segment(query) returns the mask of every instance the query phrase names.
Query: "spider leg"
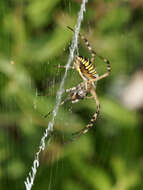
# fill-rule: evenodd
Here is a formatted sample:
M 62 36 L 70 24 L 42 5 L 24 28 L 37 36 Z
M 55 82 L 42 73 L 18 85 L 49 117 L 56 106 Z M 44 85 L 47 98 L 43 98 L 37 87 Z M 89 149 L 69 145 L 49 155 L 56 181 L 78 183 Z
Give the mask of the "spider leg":
M 66 93 L 71 92 L 77 89 L 75 88 L 77 87 L 73 87 L 65 90 Z M 60 104 L 61 105 L 62 105 L 66 102 L 72 98 L 69 96 L 63 100 Z M 49 114 L 44 115 L 44 118 L 47 118 L 52 111 L 50 112 L 47 113 Z
M 76 87 L 73 87 L 65 90 L 66 93 L 71 92 L 74 90 L 76 90 Z M 62 105 L 66 102 L 72 98 L 68 96 L 65 100 L 62 101 L 60 105 Z M 47 118 L 51 112 L 47 113 L 49 114 L 44 115 L 44 118 Z M 47 94 L 47 96 L 48 96 L 48 95 Z
M 75 86 L 71 88 L 65 90 L 66 93 L 71 92 L 77 89 L 76 88 Z
M 97 106 L 97 110 L 94 114 L 89 123 L 88 123 L 83 131 L 83 133 L 89 132 L 87 131 L 92 127 L 96 120 L 100 112 L 100 103 L 97 95 L 94 88 L 92 88 L 91 91 L 90 91 L 95 101 Z
M 91 54 L 91 63 L 93 64 L 95 60 L 95 53 L 89 43 L 87 39 L 81 34 L 79 34 L 80 37 L 84 42 L 88 49 Z M 94 67 L 95 69 L 95 66 Z
M 95 100 L 97 106 L 97 110 L 94 114 L 90 121 L 84 128 L 77 132 L 72 134 L 73 136 L 74 137 L 70 140 L 72 141 L 76 140 L 78 138 L 82 135 L 88 132 L 89 129 L 92 128 L 100 112 L 100 103 L 97 95 L 96 94 L 95 90 L 93 87 L 91 90 L 91 93 L 93 97 Z
M 81 88 L 86 84 L 83 82 L 79 83 L 78 85 L 71 88 L 65 90 L 66 93 L 74 91 L 77 89 Z
M 101 56 L 97 56 L 104 61 L 104 63 L 108 64 L 107 65 L 107 72 L 100 76 L 99 76 L 96 78 L 92 80 L 94 82 L 102 79 L 108 76 L 109 76 L 110 72 L 111 72 L 111 68 L 109 60 L 106 59 Z
M 94 62 L 96 53 L 92 50 L 92 48 L 89 43 L 87 39 L 81 34 L 79 33 L 80 38 L 83 40 L 88 49 L 91 54 L 91 61 L 92 65 Z M 71 27 L 67 26 L 67 28 L 74 32 L 75 32 Z
M 77 87 L 77 86 L 75 86 L 71 88 L 65 90 L 65 93 L 71 93 L 75 91 L 76 91 Z M 69 96 L 64 100 L 62 101 L 60 105 L 63 105 L 66 101 L 71 100 L 71 97 Z M 80 83 L 78 86 L 78 87 L 81 85 Z

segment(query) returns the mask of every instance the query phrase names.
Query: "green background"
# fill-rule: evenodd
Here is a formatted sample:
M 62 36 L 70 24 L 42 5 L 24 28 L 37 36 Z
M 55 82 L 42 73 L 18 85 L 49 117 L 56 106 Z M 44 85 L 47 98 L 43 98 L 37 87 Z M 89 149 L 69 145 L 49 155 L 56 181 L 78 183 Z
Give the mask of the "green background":
M 44 189 L 55 190 L 82 190 L 86 189 L 95 190 L 139 190 L 143 189 L 143 161 L 142 114 L 141 110 L 136 109 L 131 111 L 126 108 L 122 102 L 122 94 L 125 86 L 136 70 L 140 69 L 142 65 L 143 37 L 143 5 L 142 1 L 136 0 L 105 0 L 89 0 L 81 27 L 81 33 L 84 34 L 96 52 L 110 60 L 112 72 L 110 76 L 98 82 L 96 90 L 101 104 L 101 113 L 94 128 L 76 141 L 63 146 L 61 141 L 70 137 L 73 132 L 85 127 L 96 110 L 96 105 L 94 100 L 83 100 L 75 104 L 68 102 L 64 105 L 60 107 L 54 126 L 55 134 L 50 145 L 46 145 L 45 151 L 40 156 L 40 164 L 33 189 L 40 190 Z M 67 25 L 74 27 L 80 7 L 81 0 L 46 0 L 42 1 L 36 0 L 1 0 L 0 3 L 0 189 L 7 190 L 25 189 L 24 182 L 31 168 L 32 163 L 44 131 L 48 125 L 51 115 L 47 118 L 42 117 L 47 113 L 53 109 L 55 104 L 55 97 L 64 73 L 64 69 L 60 69 L 56 66 L 66 64 L 68 59 L 70 45 L 73 33 L 66 28 Z M 70 70 L 67 78 L 65 82 L 65 88 L 69 88 L 75 86 L 82 81 L 79 75 L 76 71 Z M 79 51 L 81 56 L 90 57 L 89 52 L 81 41 L 79 41 Z M 95 62 L 99 74 L 106 72 L 106 66 L 97 58 Z M 66 97 L 64 93 L 62 99 Z M 45 96 L 36 96 L 40 94 Z M 11 64 L 13 60 L 15 64 Z

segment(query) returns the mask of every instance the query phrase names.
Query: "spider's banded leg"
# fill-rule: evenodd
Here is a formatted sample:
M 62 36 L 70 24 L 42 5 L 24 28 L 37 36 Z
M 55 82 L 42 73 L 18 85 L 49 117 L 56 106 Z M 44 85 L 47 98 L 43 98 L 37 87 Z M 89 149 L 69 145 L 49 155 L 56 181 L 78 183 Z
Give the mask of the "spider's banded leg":
M 66 93 L 71 92 L 75 90 L 76 90 L 77 87 L 73 87 L 65 90 Z
M 83 40 L 88 49 L 91 54 L 91 62 L 93 65 L 94 62 L 96 53 L 94 52 L 91 46 L 88 41 L 83 35 L 79 33 L 80 38 Z M 75 32 L 71 27 L 67 26 L 67 29 L 68 27 L 71 31 Z
M 87 124 L 84 131 L 82 132 L 84 133 L 88 132 L 89 128 L 91 128 L 95 122 L 100 112 L 100 103 L 97 95 L 94 88 L 92 88 L 90 92 L 91 92 L 92 95 L 95 100 L 97 106 L 97 110 L 94 114 L 89 123 L 90 124 Z
M 93 97 L 95 100 L 97 106 L 97 110 L 94 114 L 90 121 L 84 128 L 79 131 L 75 133 L 72 134 L 75 136 L 73 139 L 74 140 L 84 134 L 87 133 L 90 128 L 92 128 L 92 127 L 94 124 L 100 112 L 100 103 L 97 96 L 95 91 L 93 87 L 91 90 L 91 93 Z
M 74 91 L 78 88 L 77 87 L 73 87 L 68 89 L 67 90 L 66 88 L 65 93 L 69 93 Z M 62 101 L 60 105 L 62 105 L 67 101 L 71 99 L 71 97 L 67 97 L 66 99 Z
M 64 99 L 60 104 L 60 105 L 64 105 L 63 104 L 71 99 L 71 97 L 68 97 Z M 66 88 L 65 92 L 72 92 L 74 88 L 75 90 L 76 88 L 74 86 L 73 88 L 67 89 Z M 46 118 L 50 115 L 52 111 L 50 112 L 47 113 L 49 114 L 44 115 L 44 118 Z
M 84 42 L 88 49 L 91 54 L 91 63 L 93 64 L 95 60 L 95 53 L 89 43 L 87 39 L 81 34 L 79 34 L 80 37 Z M 94 65 L 94 67 L 95 67 L 95 66 Z
M 84 86 L 84 82 L 82 82 L 76 86 L 73 87 L 65 90 L 66 93 L 71 92 L 83 87 Z
M 66 88 L 65 92 L 71 92 L 77 88 L 75 87 L 67 89 Z M 68 97 L 59 104 L 62 105 L 66 102 L 72 98 Z M 50 115 L 52 111 L 47 114 L 43 116 L 45 117 L 43 118 L 47 118 L 49 115 L 49 113 Z
M 93 79 L 93 82 L 100 80 L 110 75 L 111 69 L 111 68 L 109 60 L 106 59 L 102 57 L 97 55 L 98 57 L 104 61 L 105 64 L 106 62 L 107 66 L 107 72 L 100 76 L 99 76 L 95 79 Z

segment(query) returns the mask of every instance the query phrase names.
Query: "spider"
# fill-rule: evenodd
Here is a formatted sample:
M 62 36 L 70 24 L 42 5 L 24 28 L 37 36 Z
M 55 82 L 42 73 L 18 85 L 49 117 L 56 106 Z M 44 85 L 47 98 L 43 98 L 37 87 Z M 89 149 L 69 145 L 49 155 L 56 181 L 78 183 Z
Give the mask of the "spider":
M 71 100 L 73 104 L 81 100 L 82 99 L 89 98 L 87 99 L 92 98 L 94 99 L 97 106 L 97 110 L 96 111 L 89 122 L 84 128 L 77 132 L 72 134 L 72 135 L 76 135 L 76 137 L 78 137 L 88 132 L 89 129 L 92 128 L 100 112 L 100 103 L 98 97 L 96 93 L 95 86 L 95 82 L 104 78 L 108 76 L 109 75 L 111 70 L 110 63 L 107 59 L 99 55 L 93 50 L 88 41 L 83 35 L 79 33 L 79 37 L 82 39 L 85 44 L 91 55 L 91 59 L 90 60 L 85 58 L 81 56 L 76 56 L 74 60 L 73 64 L 74 65 L 69 68 L 77 70 L 80 76 L 83 80 L 83 82 L 82 82 L 76 86 L 65 90 L 65 93 L 68 93 L 68 95 L 66 99 L 61 103 L 61 105 L 65 103 L 66 101 Z M 93 64 L 95 60 L 95 56 L 99 57 L 103 62 L 107 64 L 107 72 L 99 76 L 96 71 L 96 68 Z M 67 26 L 67 28 L 74 32 L 75 32 L 71 27 Z M 60 68 L 65 68 L 65 66 L 57 66 Z M 91 93 L 91 96 L 87 96 L 90 95 Z

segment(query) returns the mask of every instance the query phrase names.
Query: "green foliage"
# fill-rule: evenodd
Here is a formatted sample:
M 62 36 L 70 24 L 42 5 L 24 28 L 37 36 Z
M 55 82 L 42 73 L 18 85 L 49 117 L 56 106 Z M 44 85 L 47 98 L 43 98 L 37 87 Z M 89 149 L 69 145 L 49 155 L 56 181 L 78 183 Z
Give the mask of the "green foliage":
M 96 129 L 91 129 L 90 132 L 73 143 L 62 146 L 59 140 L 69 138 L 72 133 L 84 127 L 89 121 L 92 115 L 96 110 L 96 105 L 94 100 L 83 100 L 75 104 L 67 103 L 60 107 L 55 123 L 55 135 L 51 143 L 42 154 L 40 158 L 40 165 L 33 189 L 39 190 L 44 189 L 83 190 L 87 189 L 104 190 L 139 190 L 143 188 L 141 180 L 143 176 L 142 161 L 142 135 L 139 130 L 140 125 L 139 113 L 126 109 L 118 98 L 121 93 L 122 89 L 116 88 L 120 79 L 125 80 L 130 77 L 137 67 L 141 66 L 142 60 L 142 53 L 143 45 L 142 41 L 143 31 L 142 27 L 143 13 L 142 15 L 143 8 L 136 6 L 136 1 L 117 1 L 108 0 L 104 1 L 90 1 L 87 5 L 84 19 L 81 30 L 98 53 L 108 58 L 111 62 L 112 73 L 109 77 L 97 83 L 97 92 L 101 105 L 101 113 L 95 125 Z M 74 27 L 80 5 L 78 0 L 70 1 L 48 0 L 42 1 L 36 0 L 10 1 L 0 0 L 0 7 L 1 23 L 0 32 L 0 102 L 1 107 L 0 112 L 0 188 L 8 190 L 11 189 L 24 189 L 24 181 L 29 171 L 42 135 L 49 122 L 51 115 L 47 118 L 42 117 L 52 110 L 55 104 L 55 98 L 64 70 L 58 68 L 58 64 L 65 65 L 67 61 L 69 53 L 69 45 L 71 41 L 73 33 L 66 28 L 67 25 Z M 69 88 L 78 84 L 81 80 L 76 71 L 69 71 L 64 88 Z M 105 72 L 105 66 L 97 59 L 96 61 L 99 74 Z M 80 43 L 80 55 L 89 55 L 83 43 Z M 46 94 L 46 96 L 37 96 L 37 94 Z

